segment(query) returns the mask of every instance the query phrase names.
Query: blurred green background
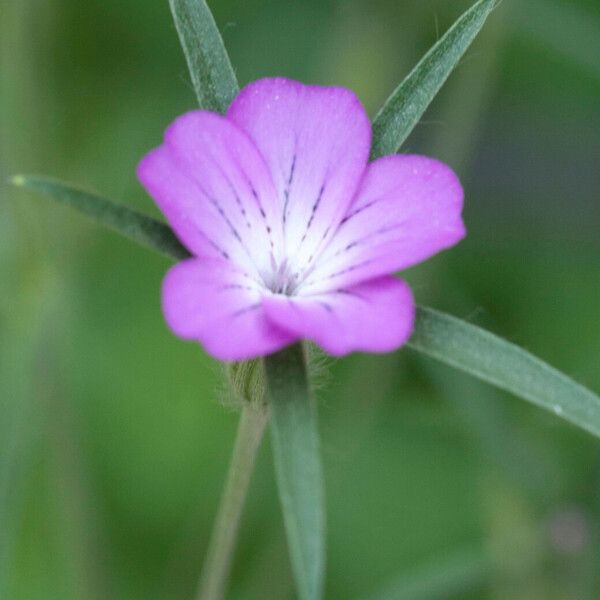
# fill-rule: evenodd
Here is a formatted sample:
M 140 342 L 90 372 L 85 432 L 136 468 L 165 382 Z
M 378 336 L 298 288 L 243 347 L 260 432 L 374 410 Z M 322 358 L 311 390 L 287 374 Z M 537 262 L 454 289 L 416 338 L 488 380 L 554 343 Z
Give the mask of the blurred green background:
M 224 397 L 221 368 L 197 346 L 176 340 L 165 328 L 159 306 L 159 284 L 169 262 L 89 223 L 76 214 L 4 185 L 0 189 L 0 596 L 9 600 L 184 599 L 192 597 L 228 463 L 237 416 L 218 402 Z M 319 410 L 328 494 L 328 599 L 404 598 L 589 599 L 600 598 L 600 442 L 552 416 L 404 349 L 387 356 L 356 355 L 333 362 L 319 385 Z M 465 216 L 470 234 L 458 247 L 407 273 L 419 302 L 443 309 L 490 329 L 527 348 L 596 391 L 600 390 L 600 9 L 598 0 L 504 0 L 403 149 L 441 157 L 459 172 L 466 190 Z M 0 177 L 16 172 L 54 174 L 156 214 L 133 174 L 137 160 L 160 141 L 165 125 L 196 102 L 165 0 L 0 0 Z M 471 2 L 434 0 L 212 0 L 211 4 L 242 84 L 262 76 L 277 75 L 354 88 L 372 115 L 402 77 Z M 260 456 L 243 521 L 229 596 L 235 600 L 294 598 L 267 439 Z

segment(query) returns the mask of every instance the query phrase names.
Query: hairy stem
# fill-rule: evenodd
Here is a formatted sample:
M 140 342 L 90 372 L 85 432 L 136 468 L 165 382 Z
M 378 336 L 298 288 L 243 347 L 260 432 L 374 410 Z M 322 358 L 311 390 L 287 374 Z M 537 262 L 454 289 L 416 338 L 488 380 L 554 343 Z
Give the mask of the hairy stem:
M 197 600 L 221 600 L 224 596 L 230 571 L 240 519 L 257 455 L 268 418 L 266 407 L 246 403 L 242 411 L 229 470 L 217 517 L 215 521 L 196 596 Z

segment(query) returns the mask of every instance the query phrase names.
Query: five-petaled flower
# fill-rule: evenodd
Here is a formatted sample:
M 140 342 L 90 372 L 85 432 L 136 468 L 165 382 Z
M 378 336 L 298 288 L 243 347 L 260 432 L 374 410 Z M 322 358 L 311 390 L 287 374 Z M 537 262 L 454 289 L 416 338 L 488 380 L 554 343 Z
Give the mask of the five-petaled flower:
M 354 93 L 342 88 L 309 86 L 283 78 L 258 80 L 241 90 L 225 116 L 199 110 L 182 115 L 167 129 L 164 143 L 141 159 L 137 175 L 193 257 L 174 266 L 163 281 L 162 300 L 166 322 L 178 336 L 199 341 L 210 354 L 222 360 L 239 360 L 269 354 L 299 339 L 310 339 L 331 355 L 342 355 L 352 351 L 385 352 L 401 346 L 411 334 L 414 318 L 414 301 L 407 283 L 391 275 L 457 243 L 466 234 L 461 217 L 463 195 L 461 185 L 451 169 L 436 160 L 417 155 L 392 155 L 368 163 L 371 139 L 370 120 Z

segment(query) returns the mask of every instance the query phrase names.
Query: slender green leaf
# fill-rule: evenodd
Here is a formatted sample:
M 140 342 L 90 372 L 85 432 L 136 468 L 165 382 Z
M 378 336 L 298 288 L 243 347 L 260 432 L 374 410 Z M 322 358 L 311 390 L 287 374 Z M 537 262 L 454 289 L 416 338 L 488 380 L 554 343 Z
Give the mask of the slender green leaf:
M 239 90 L 235 74 L 218 29 L 210 10 L 205 0 L 169 0 L 171 9 L 199 104 L 203 109 L 224 113 Z
M 600 397 L 524 350 L 484 330 L 453 317 L 428 308 L 419 307 L 414 333 L 409 343 L 411 347 L 470 374 L 499 388 L 509 391 L 546 409 L 600 438 Z M 190 256 L 166 224 L 94 194 L 84 192 L 54 180 L 41 177 L 16 176 L 12 181 L 16 185 L 39 191 L 84 213 L 95 220 L 140 243 L 175 259 L 180 259 Z
M 293 571 L 300 600 L 316 600 L 321 598 L 323 581 L 325 548 L 325 519 L 324 496 L 315 411 L 308 382 L 304 352 L 302 346 L 298 344 L 265 358 L 267 389 L 271 413 L 271 433 L 275 467 Z
M 11 182 L 16 186 L 40 192 L 61 203 L 76 209 L 92 219 L 113 230 L 141 244 L 173 258 L 180 259 L 188 257 L 189 253 L 180 243 L 170 228 L 165 224 L 153 218 L 107 199 L 94 193 L 88 192 L 51 178 L 36 176 L 27 176 L 19 175 L 12 178 Z
M 419 307 L 415 330 L 409 344 L 413 348 L 504 390 L 508 391 L 565 419 L 600 438 L 600 397 L 521 348 L 487 331 L 456 318 L 429 308 Z
M 440 40 L 435 44 L 391 95 L 377 115 L 373 123 L 373 135 L 372 158 L 397 152 L 425 111 L 482 27 L 496 0 L 479 0 L 461 16 Z

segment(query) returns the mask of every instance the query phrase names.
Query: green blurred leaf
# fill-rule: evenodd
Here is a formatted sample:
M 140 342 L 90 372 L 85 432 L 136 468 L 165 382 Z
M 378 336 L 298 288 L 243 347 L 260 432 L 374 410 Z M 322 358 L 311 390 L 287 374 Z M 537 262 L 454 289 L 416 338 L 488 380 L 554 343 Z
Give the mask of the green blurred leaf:
M 48 177 L 17 175 L 11 179 L 11 183 L 17 186 L 40 192 L 61 203 L 76 209 L 92 219 L 113 230 L 143 245 L 148 246 L 161 253 L 176 259 L 182 259 L 189 256 L 189 252 L 183 247 L 169 227 L 160 221 L 93 193 L 79 189 L 69 184 Z
M 600 438 L 600 397 L 526 351 L 484 330 L 456 318 L 429 308 L 419 307 L 414 332 L 409 343 L 411 347 L 544 408 L 580 427 Z M 78 190 L 55 180 L 39 177 L 16 176 L 12 181 L 16 185 L 39 191 L 86 214 L 90 217 L 135 241 L 176 259 L 187 258 L 189 254 L 166 224 L 94 194 Z
M 517 33 L 529 42 L 536 42 L 553 50 L 562 56 L 575 66 L 579 66 L 597 79 L 600 78 L 600 19 L 598 13 L 594 14 L 575 3 L 557 2 L 553 0 L 528 0 L 514 5 L 514 18 L 510 21 Z
M 277 473 L 293 567 L 298 584 L 300 597 L 304 600 L 320 598 L 323 575 L 324 553 L 324 501 L 316 424 L 310 397 L 303 354 L 301 346 L 294 346 L 266 359 L 266 371 L 269 397 L 271 401 L 273 446 Z M 15 185 L 39 191 L 62 203 L 77 209 L 102 224 L 144 245 L 178 260 L 190 255 L 181 244 L 167 225 L 95 194 L 82 191 L 57 181 L 41 177 L 17 176 L 11 180 Z
M 415 329 L 408 346 L 428 355 L 550 411 L 600 438 L 600 397 L 521 348 L 489 332 L 456 318 L 429 308 L 419 307 Z
M 379 592 L 368 598 L 371 600 L 438 600 L 454 597 L 463 597 L 484 583 L 491 570 L 490 560 L 479 550 L 468 550 L 456 555 L 426 566 L 414 573 L 400 576 Z
M 311 393 L 309 388 L 304 350 L 301 345 L 297 344 L 265 358 L 266 379 L 271 416 L 271 430 L 275 469 L 287 535 L 289 550 L 299 598 L 303 600 L 318 600 L 322 594 L 325 553 L 325 517 L 324 496 L 316 419 Z
M 479 0 L 459 18 L 440 40 L 435 44 L 391 95 L 376 116 L 373 123 L 373 142 L 371 155 L 372 159 L 397 152 L 423 114 L 482 27 L 496 0 Z
M 186 59 L 200 107 L 207 110 L 224 113 L 239 90 L 235 74 L 218 29 L 208 6 L 204 0 L 169 0 L 172 13 Z
M 264 401 L 264 390 L 259 386 L 252 391 L 258 392 L 245 399 L 242 409 L 232 456 L 225 486 L 212 532 L 206 557 L 204 562 L 196 598 L 200 600 L 212 600 L 224 598 L 228 587 L 238 531 L 244 506 L 256 460 L 268 419 L 268 414 Z

